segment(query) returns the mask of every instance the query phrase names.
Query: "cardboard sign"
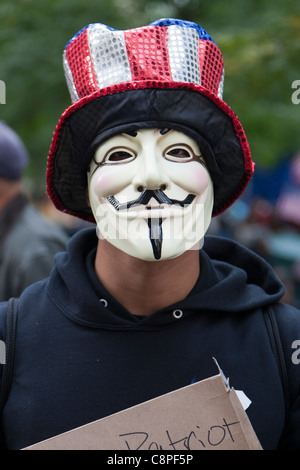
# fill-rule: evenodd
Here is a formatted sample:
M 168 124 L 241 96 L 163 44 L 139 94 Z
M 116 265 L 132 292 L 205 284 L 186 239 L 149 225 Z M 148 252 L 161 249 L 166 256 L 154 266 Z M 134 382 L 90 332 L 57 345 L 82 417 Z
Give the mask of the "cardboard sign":
M 239 399 L 234 389 L 230 389 L 224 378 L 221 370 L 218 375 L 177 390 L 80 427 L 28 447 L 24 450 L 143 450 L 263 450 Z

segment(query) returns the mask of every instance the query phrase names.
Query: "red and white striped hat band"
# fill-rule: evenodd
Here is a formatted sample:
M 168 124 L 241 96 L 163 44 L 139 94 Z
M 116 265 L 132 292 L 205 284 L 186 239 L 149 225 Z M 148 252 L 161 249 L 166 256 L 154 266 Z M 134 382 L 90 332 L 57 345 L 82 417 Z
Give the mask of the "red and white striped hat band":
M 183 131 L 195 138 L 205 159 L 214 184 L 215 203 L 212 215 L 220 214 L 241 195 L 253 175 L 254 165 L 245 133 L 237 116 L 222 99 L 224 76 L 224 66 L 220 50 L 205 30 L 196 23 L 172 19 L 161 19 L 146 26 L 124 31 L 119 31 L 102 24 L 90 24 L 77 33 L 67 44 L 64 52 L 63 61 L 67 84 L 70 92 L 72 103 L 62 114 L 56 127 L 49 152 L 47 170 L 47 191 L 57 209 L 90 221 L 94 220 L 92 212 L 86 201 L 86 171 L 91 158 L 98 145 L 106 139 L 128 129 L 137 129 L 145 127 L 168 127 Z
M 220 51 L 209 35 L 197 24 L 185 21 L 165 19 L 155 22 L 148 26 L 126 31 L 118 31 L 101 24 L 91 24 L 79 32 L 67 45 L 64 52 L 64 65 L 67 82 L 73 103 L 86 96 L 100 89 L 121 83 L 151 80 L 169 82 L 181 82 L 198 84 L 209 90 L 222 99 L 223 90 L 224 72 L 223 60 Z

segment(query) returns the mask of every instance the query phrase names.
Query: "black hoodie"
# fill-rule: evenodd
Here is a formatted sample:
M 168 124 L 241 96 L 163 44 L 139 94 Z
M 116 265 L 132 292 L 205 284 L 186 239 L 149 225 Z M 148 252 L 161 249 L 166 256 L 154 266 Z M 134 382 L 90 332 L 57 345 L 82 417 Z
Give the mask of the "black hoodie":
M 77 233 L 69 242 L 67 252 L 56 255 L 56 265 L 49 278 L 27 288 L 20 297 L 14 375 L 10 394 L 2 415 L 2 425 L 7 448 L 19 449 L 29 445 L 216 374 L 217 370 L 212 358 L 216 358 L 233 388 L 244 391 L 252 402 L 247 412 L 253 427 L 264 449 L 300 449 L 300 369 L 293 345 L 300 337 L 300 312 L 279 302 L 284 293 L 284 288 L 272 269 L 264 260 L 252 252 L 230 240 L 214 237 L 206 237 L 204 246 L 200 253 L 201 274 L 195 286 L 186 299 L 143 318 L 134 316 L 118 303 L 101 285 L 93 269 L 97 240 L 94 228 Z M 263 306 L 272 305 L 276 313 L 288 370 L 290 394 L 290 414 L 286 417 L 282 385 L 262 312 Z M 0 305 L 0 339 L 4 338 L 6 302 Z

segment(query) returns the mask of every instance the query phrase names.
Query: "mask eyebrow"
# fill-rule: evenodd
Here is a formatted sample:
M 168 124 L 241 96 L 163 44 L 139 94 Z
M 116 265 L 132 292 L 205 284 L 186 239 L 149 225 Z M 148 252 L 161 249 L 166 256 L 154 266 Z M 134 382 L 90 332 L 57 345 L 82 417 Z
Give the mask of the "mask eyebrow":
M 134 137 L 136 137 L 138 135 L 138 131 L 136 130 L 130 130 L 132 131 L 128 131 L 124 132 L 124 134 Z M 167 128 L 161 128 L 159 131 L 161 135 L 164 135 L 168 133 L 171 129 Z
M 124 132 L 124 134 L 134 137 L 136 137 L 138 133 L 138 131 L 134 130 L 130 131 Z
M 160 130 L 160 134 L 163 135 L 167 134 L 170 130 L 169 128 L 163 128 L 161 129 Z

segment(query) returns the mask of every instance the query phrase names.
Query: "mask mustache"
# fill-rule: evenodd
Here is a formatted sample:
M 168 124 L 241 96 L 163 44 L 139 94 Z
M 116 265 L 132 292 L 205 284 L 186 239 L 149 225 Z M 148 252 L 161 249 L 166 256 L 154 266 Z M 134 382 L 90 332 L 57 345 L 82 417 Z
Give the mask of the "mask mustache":
M 145 205 L 149 202 L 152 197 L 161 204 L 176 205 L 183 207 L 190 204 L 194 199 L 196 195 L 190 194 L 182 201 L 174 199 L 170 199 L 162 190 L 158 189 L 159 190 L 144 190 L 138 198 L 134 200 L 130 201 L 126 203 L 120 203 L 113 195 L 106 198 L 114 207 L 118 211 L 122 210 L 126 210 L 134 206 Z

